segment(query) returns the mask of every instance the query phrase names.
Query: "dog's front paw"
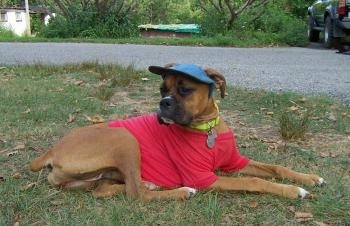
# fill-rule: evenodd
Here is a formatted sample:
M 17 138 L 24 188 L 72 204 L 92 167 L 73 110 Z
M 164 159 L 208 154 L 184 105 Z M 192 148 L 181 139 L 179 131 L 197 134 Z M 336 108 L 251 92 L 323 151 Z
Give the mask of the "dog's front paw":
M 323 178 L 318 176 L 319 175 L 311 174 L 304 174 L 304 178 L 300 181 L 302 184 L 305 184 L 313 186 L 322 186 L 326 184 L 326 182 Z
M 325 185 L 326 183 L 326 182 L 323 178 L 319 178 L 317 182 L 316 180 L 316 185 L 321 186 Z
M 311 194 L 309 192 L 304 189 L 300 187 L 298 187 L 298 197 L 300 197 L 302 199 L 306 198 Z
M 187 199 L 194 196 L 197 192 L 197 190 L 193 188 L 187 187 L 182 187 L 178 189 L 184 192 L 185 192 L 185 198 Z

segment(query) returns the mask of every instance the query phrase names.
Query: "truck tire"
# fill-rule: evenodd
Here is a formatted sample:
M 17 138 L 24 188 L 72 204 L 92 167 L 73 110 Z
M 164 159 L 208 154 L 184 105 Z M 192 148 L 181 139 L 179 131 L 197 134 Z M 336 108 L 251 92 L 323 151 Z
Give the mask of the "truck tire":
M 332 48 L 334 43 L 333 28 L 334 25 L 333 22 L 329 16 L 327 16 L 325 20 L 324 37 L 324 43 L 323 41 L 324 47 L 328 48 Z
M 307 29 L 308 40 L 311 42 L 318 42 L 319 40 L 319 32 L 318 30 L 314 30 L 315 25 L 314 20 L 310 14 L 308 17 L 308 31 Z

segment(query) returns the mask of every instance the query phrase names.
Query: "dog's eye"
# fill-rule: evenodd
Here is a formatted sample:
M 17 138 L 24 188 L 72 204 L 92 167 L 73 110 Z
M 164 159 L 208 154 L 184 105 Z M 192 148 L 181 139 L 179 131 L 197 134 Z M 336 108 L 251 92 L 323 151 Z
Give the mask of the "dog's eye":
M 193 89 L 185 87 L 179 87 L 179 91 L 178 89 L 180 95 L 186 95 L 190 94 L 193 90 Z

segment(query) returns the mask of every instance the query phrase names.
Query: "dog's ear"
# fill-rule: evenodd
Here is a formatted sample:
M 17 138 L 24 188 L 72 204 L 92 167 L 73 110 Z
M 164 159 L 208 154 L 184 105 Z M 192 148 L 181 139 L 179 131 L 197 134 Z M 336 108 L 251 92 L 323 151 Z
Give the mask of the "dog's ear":
M 210 68 L 205 68 L 205 71 L 208 76 L 215 82 L 215 88 L 220 90 L 220 94 L 221 98 L 224 98 L 225 96 L 226 84 L 226 80 L 224 76 L 220 73 L 214 69 Z

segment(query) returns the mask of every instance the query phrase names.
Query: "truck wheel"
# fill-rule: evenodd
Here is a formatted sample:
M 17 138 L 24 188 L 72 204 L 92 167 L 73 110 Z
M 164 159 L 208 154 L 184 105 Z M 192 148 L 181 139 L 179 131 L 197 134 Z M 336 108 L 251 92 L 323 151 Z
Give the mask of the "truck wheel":
M 332 48 L 334 43 L 333 30 L 333 26 L 334 26 L 332 21 L 330 17 L 328 16 L 327 16 L 325 21 L 324 36 L 324 46 L 327 48 Z
M 318 30 L 314 30 L 314 25 L 315 27 L 314 20 L 311 16 L 310 14 L 308 17 L 308 31 L 307 29 L 308 40 L 311 42 L 315 42 L 319 41 L 319 32 Z

